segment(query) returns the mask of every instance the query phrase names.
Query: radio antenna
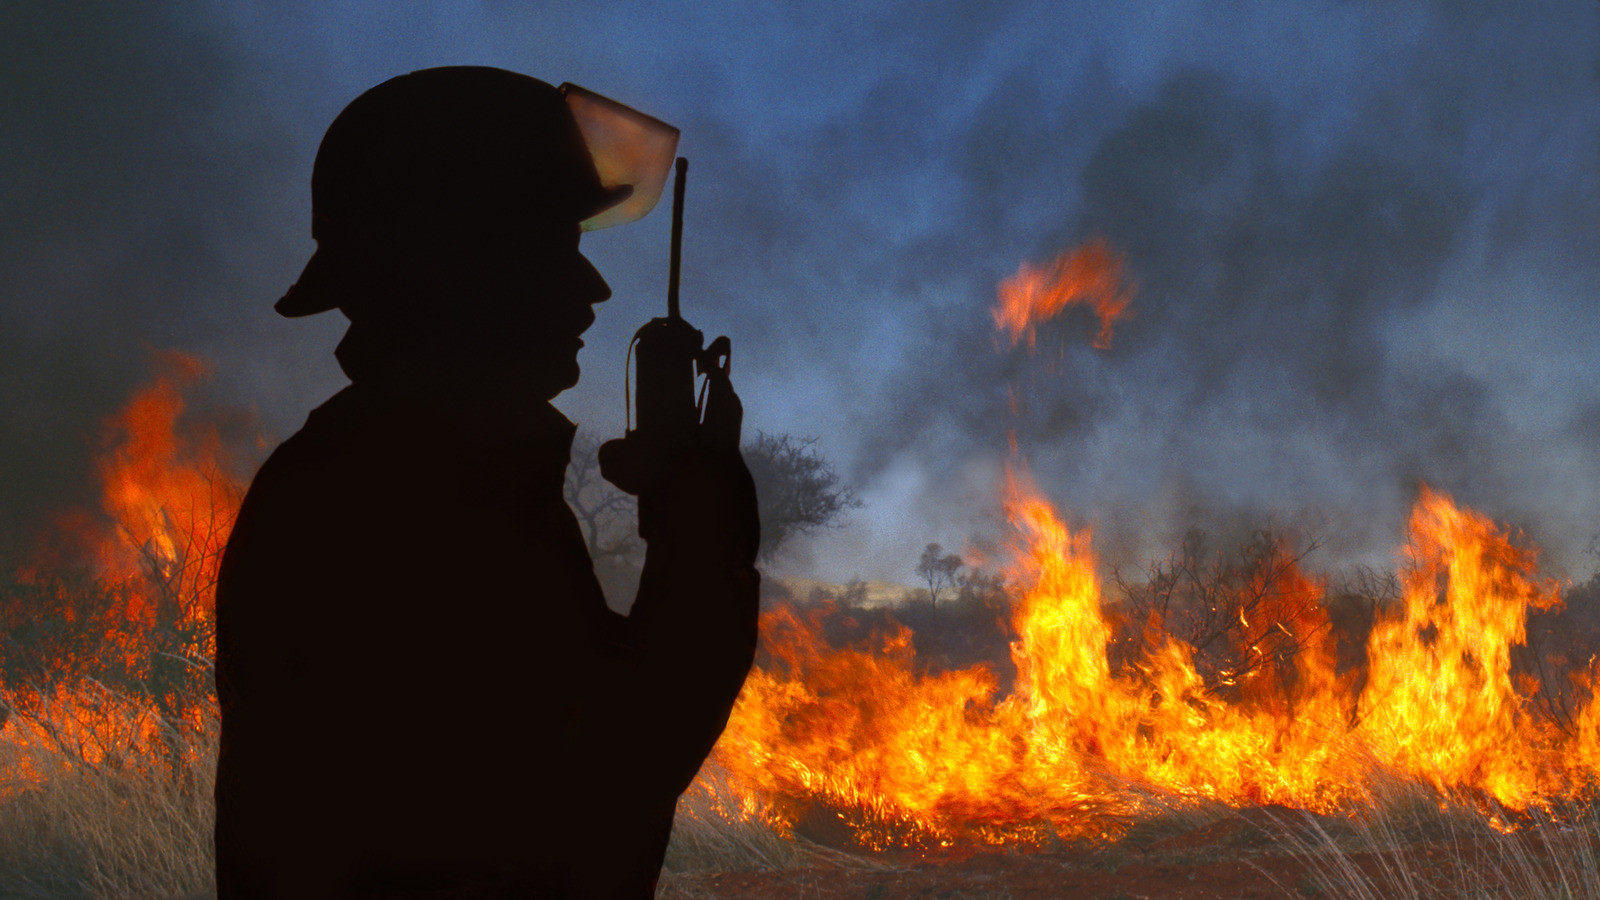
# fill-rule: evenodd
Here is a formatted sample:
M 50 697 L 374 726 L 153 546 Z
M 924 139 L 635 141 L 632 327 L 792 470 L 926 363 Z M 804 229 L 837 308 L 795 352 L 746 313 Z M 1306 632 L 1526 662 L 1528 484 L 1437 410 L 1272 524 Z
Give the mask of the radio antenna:
M 681 319 L 679 293 L 685 183 L 688 160 L 679 156 L 676 160 L 676 171 L 671 232 L 671 243 L 668 300 L 668 319 Z

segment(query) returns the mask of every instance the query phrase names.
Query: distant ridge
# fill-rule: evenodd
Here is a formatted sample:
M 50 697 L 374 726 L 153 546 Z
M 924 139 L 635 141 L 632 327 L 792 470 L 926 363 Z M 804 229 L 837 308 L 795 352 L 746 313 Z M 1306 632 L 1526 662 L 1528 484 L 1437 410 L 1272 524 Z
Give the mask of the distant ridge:
M 903 606 L 917 589 L 910 586 L 888 581 L 877 580 L 845 584 L 810 578 L 791 577 L 770 579 L 780 590 L 772 593 L 786 593 L 791 601 L 803 603 L 825 596 L 842 602 L 849 601 L 849 605 L 862 608 L 877 608 Z M 852 585 L 859 585 L 855 590 L 851 591 Z

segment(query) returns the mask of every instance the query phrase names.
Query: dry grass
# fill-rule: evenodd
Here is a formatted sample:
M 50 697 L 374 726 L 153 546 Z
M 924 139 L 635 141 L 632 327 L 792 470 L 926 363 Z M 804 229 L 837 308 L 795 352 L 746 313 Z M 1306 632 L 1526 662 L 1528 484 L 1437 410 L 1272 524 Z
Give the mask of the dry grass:
M 44 740 L 22 741 L 16 723 L 0 731 L 0 900 L 160 900 L 211 895 L 214 889 L 212 784 L 215 776 L 215 717 L 207 728 L 172 752 L 127 752 L 115 760 L 89 764 L 72 748 Z M 804 868 L 818 865 L 872 866 L 866 859 L 784 837 L 760 822 L 722 813 L 739 808 L 720 773 L 712 768 L 683 799 L 667 854 L 664 887 L 676 873 Z
M 132 754 L 91 765 L 64 748 L 15 740 L 16 725 L 0 732 L 0 898 L 11 900 L 155 900 L 204 896 L 213 890 L 211 783 L 214 776 L 215 727 L 159 753 Z M 1265 852 L 1290 854 L 1306 862 L 1308 875 L 1296 884 L 1280 884 L 1286 896 L 1377 900 L 1571 900 L 1600 897 L 1600 820 L 1593 805 L 1572 805 L 1501 819 L 1511 830 L 1498 830 L 1473 802 L 1394 779 L 1345 816 L 1324 816 L 1280 810 L 1249 811 L 1249 822 L 1269 832 L 1274 846 Z M 866 853 L 846 853 L 782 835 L 741 810 L 721 771 L 711 764 L 681 803 L 662 878 L 662 895 L 674 895 L 674 885 L 697 873 L 831 868 L 882 869 L 888 865 Z M 1144 792 L 1134 804 L 1148 814 L 1124 836 L 1134 844 L 1147 844 L 1227 817 L 1219 808 Z
M 814 864 L 819 853 L 831 853 L 818 847 L 783 836 L 755 816 L 741 814 L 739 800 L 727 784 L 725 773 L 713 762 L 708 761 L 697 780 L 680 800 L 664 865 L 665 873 L 675 873 L 796 868 Z
M 216 728 L 208 728 L 166 753 L 125 757 L 92 765 L 60 749 L 39 743 L 23 744 L 0 733 L 0 772 L 27 774 L 0 784 L 0 897 L 22 900 L 122 900 L 189 896 L 213 889 L 211 785 L 214 777 Z
M 1342 817 L 1297 812 L 1272 814 L 1268 828 L 1279 848 L 1305 861 L 1308 875 L 1298 885 L 1282 885 L 1290 895 L 1358 900 L 1573 900 L 1600 897 L 1600 825 L 1593 805 L 1569 804 L 1522 814 L 1484 812 L 1483 799 L 1454 796 L 1417 785 L 1393 782 Z
M 745 814 L 736 795 L 728 785 L 725 772 L 712 760 L 708 760 L 695 783 L 680 800 L 658 890 L 658 896 L 691 899 L 709 895 L 698 892 L 693 876 L 709 873 L 790 870 L 802 877 L 804 871 L 815 872 L 823 867 L 858 871 L 886 869 L 890 866 L 863 853 L 850 853 L 824 847 L 802 838 L 784 836 L 764 822 L 759 815 Z

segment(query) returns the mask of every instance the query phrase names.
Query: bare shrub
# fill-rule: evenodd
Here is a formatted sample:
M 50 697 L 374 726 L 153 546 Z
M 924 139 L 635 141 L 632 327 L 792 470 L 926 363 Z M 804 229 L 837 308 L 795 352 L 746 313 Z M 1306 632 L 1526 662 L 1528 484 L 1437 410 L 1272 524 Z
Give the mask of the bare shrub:
M 1294 657 L 1312 648 L 1331 652 L 1332 628 L 1323 600 L 1323 586 L 1305 575 L 1301 563 L 1318 547 L 1317 541 L 1300 539 L 1281 529 L 1263 526 L 1233 552 L 1210 551 L 1205 532 L 1191 528 L 1176 555 L 1148 567 L 1143 582 L 1129 583 L 1118 570 L 1113 576 L 1119 595 L 1121 637 L 1112 648 L 1113 664 L 1124 665 L 1154 652 L 1164 640 L 1175 638 L 1190 646 L 1195 667 L 1211 690 L 1223 696 L 1240 694 L 1253 682 L 1252 692 L 1288 695 L 1295 675 Z

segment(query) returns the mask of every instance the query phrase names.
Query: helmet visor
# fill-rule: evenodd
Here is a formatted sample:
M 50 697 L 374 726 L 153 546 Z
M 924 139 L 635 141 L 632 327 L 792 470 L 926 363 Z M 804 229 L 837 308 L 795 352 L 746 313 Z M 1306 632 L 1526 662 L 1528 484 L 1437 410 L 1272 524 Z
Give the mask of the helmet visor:
M 627 199 L 581 222 L 582 231 L 592 231 L 634 221 L 648 213 L 658 201 L 676 154 L 679 129 L 608 98 L 571 83 L 563 83 L 559 88 L 578 125 L 603 186 L 607 190 L 627 186 L 633 188 Z

